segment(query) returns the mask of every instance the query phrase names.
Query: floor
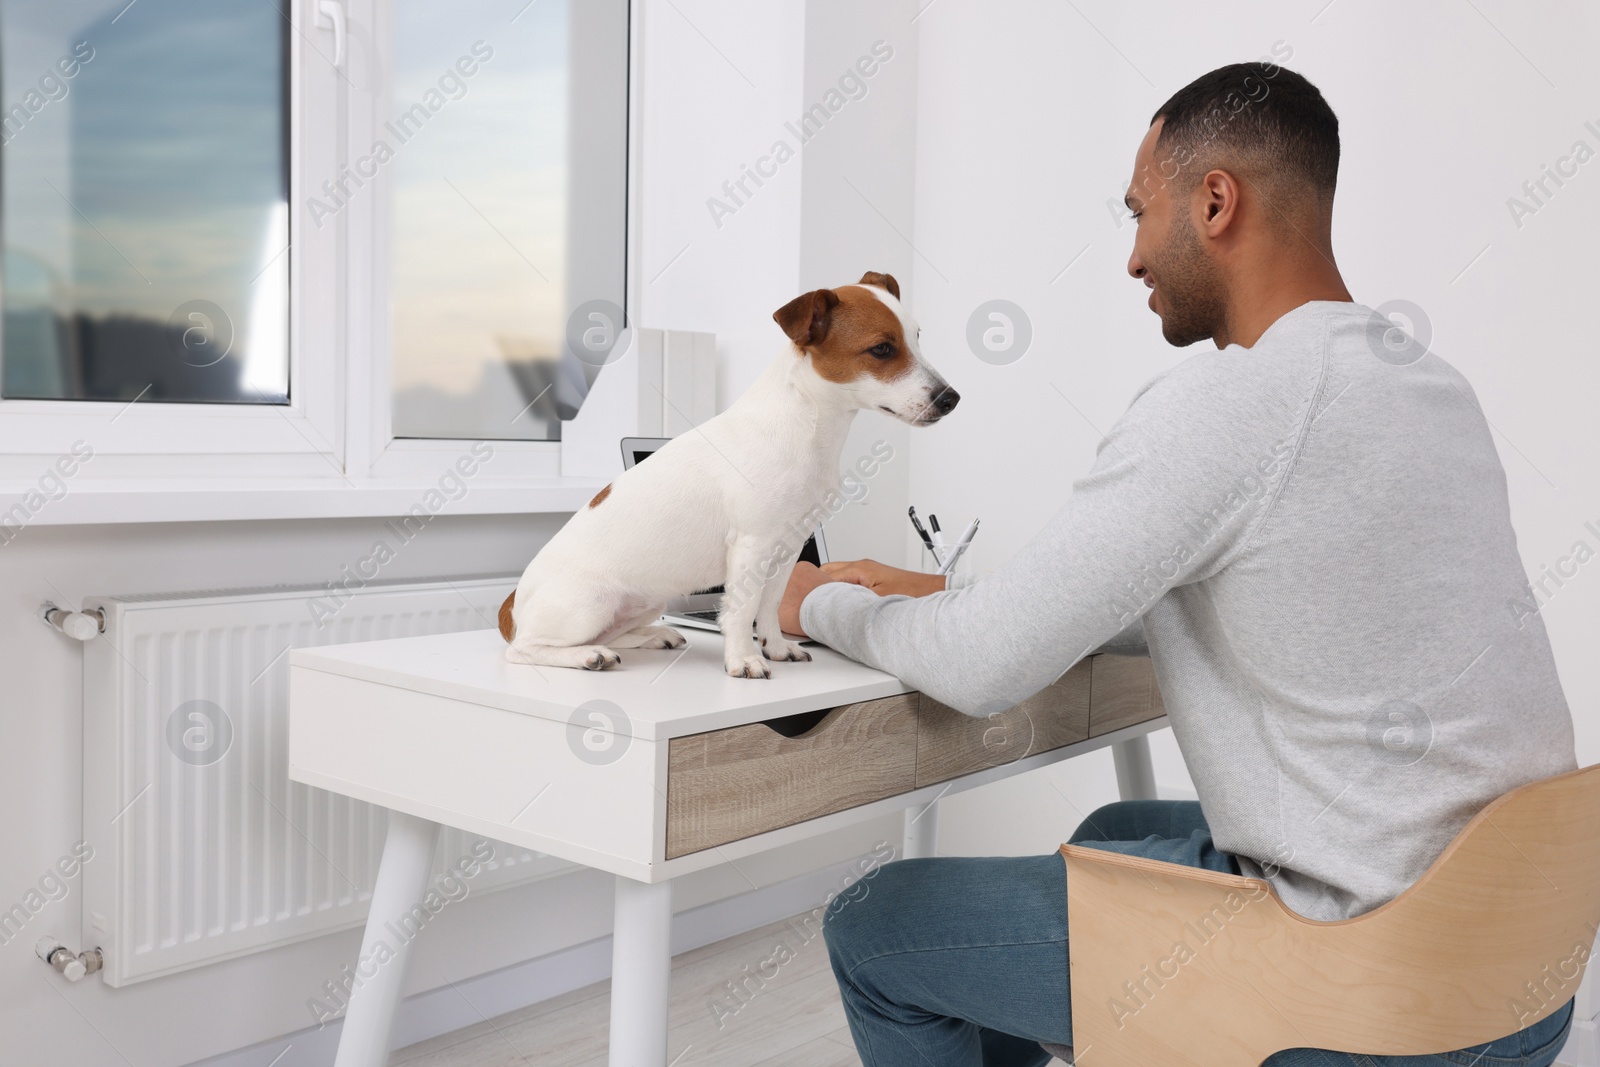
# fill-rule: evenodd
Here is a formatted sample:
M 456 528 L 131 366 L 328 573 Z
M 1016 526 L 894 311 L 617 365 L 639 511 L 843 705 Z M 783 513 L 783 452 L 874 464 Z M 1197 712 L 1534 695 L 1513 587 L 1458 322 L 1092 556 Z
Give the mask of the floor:
M 860 1067 L 817 921 L 821 917 L 806 913 L 675 956 L 672 968 L 668 1060 L 673 1067 Z M 609 1018 L 609 980 L 394 1052 L 389 1067 L 605 1067 Z
M 675 957 L 672 972 L 668 1060 L 676 1067 L 857 1067 L 861 1062 L 855 1052 L 819 928 L 802 926 L 797 916 Z M 390 1067 L 604 1067 L 609 1016 L 609 982 L 602 982 L 507 1015 L 398 1050 L 391 1056 Z M 735 997 L 731 984 L 744 979 L 743 997 Z

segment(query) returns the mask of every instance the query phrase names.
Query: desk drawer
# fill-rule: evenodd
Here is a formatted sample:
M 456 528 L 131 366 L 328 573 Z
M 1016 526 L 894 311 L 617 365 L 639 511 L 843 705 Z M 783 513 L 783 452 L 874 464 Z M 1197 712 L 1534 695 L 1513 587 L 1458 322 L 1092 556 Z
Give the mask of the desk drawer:
M 807 731 L 791 738 L 762 722 L 670 740 L 668 749 L 666 858 L 670 859 L 913 790 L 916 784 L 918 693 L 836 707 Z
M 813 724 L 805 715 L 672 739 L 668 749 L 666 855 L 667 860 L 1057 749 L 1166 714 L 1148 658 L 1098 655 L 1081 662 L 1041 692 L 1013 708 L 989 717 L 968 716 L 919 693 L 833 708 Z
M 974 717 L 957 711 L 924 694 L 921 698 L 918 728 L 916 783 L 918 787 L 944 781 L 1082 741 L 1090 737 L 1091 709 L 1091 662 L 1085 659 L 1045 689 L 1012 708 L 987 717 Z

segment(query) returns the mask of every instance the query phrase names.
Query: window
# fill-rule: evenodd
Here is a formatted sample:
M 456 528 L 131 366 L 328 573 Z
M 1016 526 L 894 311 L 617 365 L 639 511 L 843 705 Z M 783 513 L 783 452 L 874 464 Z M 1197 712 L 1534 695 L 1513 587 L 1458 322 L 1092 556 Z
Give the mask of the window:
M 171 479 L 225 476 L 231 490 L 263 478 L 330 479 L 350 488 L 428 476 L 472 439 L 500 440 L 495 475 L 559 475 L 562 430 L 626 340 L 629 15 L 628 0 L 58 0 L 13 0 L 0 9 L 0 66 L 5 124 L 0 144 L 0 237 L 4 247 L 0 377 L 0 448 L 6 468 L 26 474 L 19 457 L 61 455 L 83 438 L 100 454 L 130 457 L 97 469 L 107 476 Z
M 547 0 L 521 8 L 496 0 L 471 0 L 446 7 L 423 0 L 396 3 L 394 81 L 388 132 L 394 144 L 391 237 L 393 428 L 396 437 L 560 439 L 560 419 L 576 412 L 599 366 L 577 359 L 566 343 L 566 322 L 578 304 L 601 300 L 621 310 L 623 291 L 625 192 L 625 8 L 614 4 L 610 20 L 574 15 L 575 2 Z M 580 75 L 599 67 L 622 75 L 605 95 L 584 94 Z
M 284 403 L 288 398 L 287 259 L 286 22 L 266 3 L 166 0 L 134 15 L 85 0 L 8 5 L 4 28 L 4 148 L 3 153 L 4 313 L 0 347 L 4 398 Z

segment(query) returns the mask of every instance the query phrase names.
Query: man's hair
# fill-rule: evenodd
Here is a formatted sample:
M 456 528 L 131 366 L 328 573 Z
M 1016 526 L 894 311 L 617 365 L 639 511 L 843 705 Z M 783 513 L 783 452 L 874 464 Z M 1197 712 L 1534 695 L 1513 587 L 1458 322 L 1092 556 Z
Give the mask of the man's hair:
M 1300 74 L 1264 61 L 1226 65 L 1199 77 L 1173 95 L 1153 115 L 1151 121 L 1165 120 L 1156 148 L 1193 152 L 1195 179 L 1211 164 L 1221 166 L 1231 161 L 1259 168 L 1265 181 L 1289 180 L 1317 191 L 1318 199 L 1330 203 L 1336 180 L 1340 151 L 1337 118 L 1319 90 Z

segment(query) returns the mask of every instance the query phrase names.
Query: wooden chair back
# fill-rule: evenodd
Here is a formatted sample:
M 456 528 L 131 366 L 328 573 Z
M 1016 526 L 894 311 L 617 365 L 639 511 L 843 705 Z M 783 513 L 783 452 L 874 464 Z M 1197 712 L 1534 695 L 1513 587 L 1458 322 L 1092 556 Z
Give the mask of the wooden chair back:
M 1383 1056 L 1437 1054 L 1505 1037 L 1553 1013 L 1576 993 L 1600 923 L 1600 764 L 1520 787 L 1490 803 L 1470 821 L 1419 880 L 1396 898 L 1363 916 L 1336 922 L 1309 921 L 1286 908 L 1266 882 L 1072 845 L 1061 846 L 1068 867 L 1069 955 L 1075 1060 L 1082 1067 L 1145 1067 L 1157 1063 L 1183 1063 L 1199 1067 L 1253 1067 L 1281 1049 L 1305 1047 Z

